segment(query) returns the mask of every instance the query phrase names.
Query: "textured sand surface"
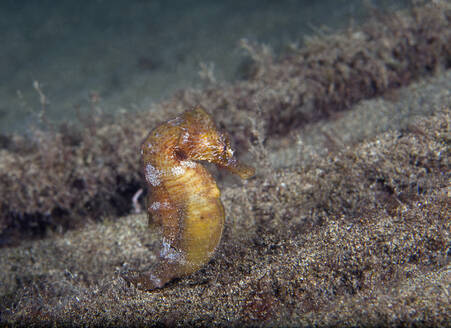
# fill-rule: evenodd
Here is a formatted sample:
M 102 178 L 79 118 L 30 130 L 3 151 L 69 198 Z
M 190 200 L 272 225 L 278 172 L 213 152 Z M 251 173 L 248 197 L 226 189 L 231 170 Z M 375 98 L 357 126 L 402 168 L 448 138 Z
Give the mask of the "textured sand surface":
M 93 113 L 85 119 L 83 130 L 70 125 L 33 129 L 28 137 L 17 135 L 0 137 L 0 309 L 0 325 L 167 326 L 448 326 L 451 321 L 451 269 L 450 172 L 449 154 L 451 142 L 451 11 L 449 3 L 437 1 L 409 12 L 381 18 L 359 28 L 328 36 L 321 36 L 279 61 L 265 52 L 265 46 L 246 44 L 253 60 L 247 79 L 233 83 L 213 83 L 202 90 L 186 89 L 151 107 L 148 112 L 113 118 Z M 256 165 L 257 175 L 246 183 L 223 175 L 219 170 L 213 172 L 219 183 L 227 220 L 220 246 L 210 263 L 194 274 L 171 282 L 166 288 L 149 293 L 136 290 L 119 276 L 128 269 L 146 269 L 157 259 L 159 234 L 148 228 L 146 213 L 133 214 L 132 197 L 142 185 L 139 163 L 139 145 L 151 127 L 198 102 L 208 108 L 220 126 L 229 131 L 243 161 Z

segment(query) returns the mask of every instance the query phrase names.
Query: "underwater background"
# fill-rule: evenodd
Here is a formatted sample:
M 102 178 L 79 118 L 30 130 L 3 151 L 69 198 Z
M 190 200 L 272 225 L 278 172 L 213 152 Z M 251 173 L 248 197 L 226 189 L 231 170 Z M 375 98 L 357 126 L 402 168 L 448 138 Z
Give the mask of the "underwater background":
M 103 111 L 110 113 L 122 111 L 142 111 L 181 88 L 204 86 L 200 74 L 202 67 L 212 68 L 218 81 L 231 81 L 245 77 L 248 58 L 240 43 L 241 39 L 267 44 L 278 54 L 286 52 L 294 45 L 302 45 L 304 36 L 316 33 L 322 29 L 331 31 L 364 21 L 375 8 L 393 10 L 407 5 L 408 1 L 362 1 L 358 0 L 288 1 L 203 1 L 195 0 L 173 1 L 145 1 L 141 0 L 121 1 L 50 1 L 0 1 L 0 37 L 2 44 L 0 63 L 0 131 L 4 134 L 16 131 L 24 134 L 29 125 L 35 123 L 37 113 L 41 110 L 40 94 L 34 86 L 37 81 L 46 101 L 46 115 L 50 121 L 75 120 L 77 111 L 89 111 L 91 101 L 94 97 Z
M 451 320 L 451 225 L 450 215 L 451 81 L 451 2 L 443 0 L 380 1 L 143 1 L 22 1 L 0 0 L 0 294 L 0 326 L 221 326 L 345 326 L 448 327 Z M 255 167 L 255 176 L 243 181 L 211 165 L 206 165 L 219 189 L 226 218 L 221 239 L 210 261 L 195 273 L 172 280 L 161 289 L 143 293 L 122 278 L 127 271 L 147 272 L 168 249 L 161 249 L 159 230 L 149 226 L 146 195 L 156 189 L 146 186 L 140 148 L 150 130 L 201 104 L 220 130 L 228 134 L 237 159 Z M 183 219 L 176 226 L 184 231 Z

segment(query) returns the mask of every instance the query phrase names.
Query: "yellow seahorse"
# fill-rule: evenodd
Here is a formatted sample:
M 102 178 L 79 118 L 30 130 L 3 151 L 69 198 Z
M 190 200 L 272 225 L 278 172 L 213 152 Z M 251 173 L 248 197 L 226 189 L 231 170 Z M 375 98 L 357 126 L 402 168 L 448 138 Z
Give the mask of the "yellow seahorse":
M 224 224 L 224 209 L 220 199 L 220 192 L 211 174 L 197 161 L 208 161 L 226 169 L 246 180 L 254 175 L 254 168 L 238 163 L 231 146 L 228 136 L 218 131 L 210 115 L 202 107 L 197 107 L 153 129 L 143 143 L 141 149 L 144 175 L 149 186 L 148 210 L 150 226 L 161 228 L 162 238 L 159 262 L 155 270 L 148 272 L 138 272 L 134 271 L 123 274 L 123 278 L 143 290 L 151 290 L 162 287 L 172 279 L 193 273 L 198 270 L 210 260 L 220 241 Z

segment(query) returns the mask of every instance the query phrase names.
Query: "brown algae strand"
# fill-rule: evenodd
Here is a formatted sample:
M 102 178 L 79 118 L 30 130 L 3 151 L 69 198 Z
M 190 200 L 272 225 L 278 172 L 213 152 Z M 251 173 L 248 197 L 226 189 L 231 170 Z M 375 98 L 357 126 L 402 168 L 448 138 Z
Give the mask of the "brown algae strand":
M 228 136 L 217 129 L 210 115 L 202 107 L 197 107 L 153 129 L 145 140 L 141 148 L 144 175 L 149 186 L 148 209 L 150 227 L 160 227 L 162 236 L 160 258 L 156 268 L 148 272 L 126 272 L 122 278 L 143 290 L 151 290 L 162 287 L 171 280 L 197 271 L 210 260 L 221 238 L 225 218 L 223 205 L 220 200 L 220 192 L 212 176 L 198 161 L 206 161 L 228 170 L 244 179 L 250 178 L 255 173 L 253 168 L 239 163 L 235 157 Z

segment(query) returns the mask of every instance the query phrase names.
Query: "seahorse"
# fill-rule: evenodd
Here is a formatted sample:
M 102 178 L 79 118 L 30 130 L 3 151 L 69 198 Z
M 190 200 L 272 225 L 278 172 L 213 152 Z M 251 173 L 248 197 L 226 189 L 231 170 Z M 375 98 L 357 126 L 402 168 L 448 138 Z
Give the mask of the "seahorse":
M 254 176 L 254 168 L 240 163 L 235 156 L 227 134 L 219 131 L 212 118 L 203 108 L 198 106 L 163 124 L 152 130 L 143 143 L 141 149 L 144 176 L 149 187 L 148 206 L 149 226 L 160 229 L 162 237 L 159 259 L 155 269 L 144 272 L 131 271 L 122 275 L 124 279 L 139 289 L 148 291 L 164 287 L 171 280 L 194 273 L 206 264 L 212 257 L 221 239 L 225 217 L 224 209 L 220 199 L 220 191 L 213 177 L 199 161 L 206 161 L 226 169 L 244 179 Z

